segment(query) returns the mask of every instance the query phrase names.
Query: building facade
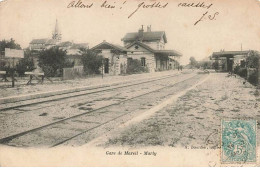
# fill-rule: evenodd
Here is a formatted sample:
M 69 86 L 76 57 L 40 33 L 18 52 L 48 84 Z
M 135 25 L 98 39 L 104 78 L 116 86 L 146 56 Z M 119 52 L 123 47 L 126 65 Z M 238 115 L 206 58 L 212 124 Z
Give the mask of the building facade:
M 174 50 L 166 50 L 165 47 L 166 42 L 167 44 L 167 40 L 166 33 L 163 31 L 152 31 L 150 26 L 147 27 L 147 31 L 145 32 L 142 25 L 142 28 L 138 30 L 138 32 L 127 33 L 122 39 L 124 46 L 128 51 L 127 54 L 128 58 L 136 59 L 141 60 L 142 63 L 144 63 L 144 66 L 148 68 L 149 72 L 161 71 L 165 70 L 174 69 L 178 67 L 179 60 L 182 54 Z
M 166 35 L 164 31 L 152 31 L 151 29 L 151 25 L 149 26 L 147 26 L 147 31 L 145 32 L 142 25 L 142 28 L 138 30 L 138 32 L 127 33 L 121 40 L 123 41 L 125 47 L 130 45 L 131 44 L 135 41 L 138 41 L 143 43 L 149 46 L 150 48 L 158 50 L 163 50 L 165 47 L 166 42 L 167 44 L 167 40 Z
M 126 74 L 127 64 L 127 49 L 121 46 L 106 42 L 107 41 L 103 41 L 103 42 L 97 45 L 90 49 L 101 55 L 102 55 L 104 59 L 103 64 L 103 68 L 100 70 L 103 71 L 103 74 L 113 75 Z
M 179 60 L 182 54 L 174 50 L 165 50 L 165 44 L 167 43 L 167 39 L 166 35 L 164 31 L 152 31 L 150 26 L 148 26 L 146 33 L 142 27 L 138 32 L 128 33 L 121 39 L 124 43 L 124 47 L 104 41 L 90 49 L 93 50 L 105 58 L 104 63 L 104 67 L 103 74 L 115 75 L 122 74 L 129 72 L 128 67 L 135 62 L 132 60 L 137 60 L 141 63 L 141 67 L 149 72 L 153 72 L 166 70 L 178 68 L 179 64 Z

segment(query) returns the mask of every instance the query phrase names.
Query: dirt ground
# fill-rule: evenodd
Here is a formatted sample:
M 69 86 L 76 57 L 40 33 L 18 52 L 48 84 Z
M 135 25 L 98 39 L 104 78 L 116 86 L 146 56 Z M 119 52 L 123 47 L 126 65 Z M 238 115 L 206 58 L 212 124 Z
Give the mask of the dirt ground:
M 189 91 L 183 96 L 179 98 L 176 102 L 169 105 L 152 116 L 140 122 L 113 133 L 99 145 L 107 147 L 114 146 L 128 146 L 132 147 L 153 146 L 192 147 L 204 147 L 208 146 L 213 147 L 220 147 L 220 137 L 221 119 L 256 119 L 258 123 L 257 127 L 260 128 L 260 108 L 259 110 L 260 98 L 259 91 L 249 83 L 243 84 L 244 80 L 239 77 L 227 77 L 227 73 L 211 73 L 209 79 L 194 89 Z M 260 139 L 260 130 L 258 130 L 258 140 Z

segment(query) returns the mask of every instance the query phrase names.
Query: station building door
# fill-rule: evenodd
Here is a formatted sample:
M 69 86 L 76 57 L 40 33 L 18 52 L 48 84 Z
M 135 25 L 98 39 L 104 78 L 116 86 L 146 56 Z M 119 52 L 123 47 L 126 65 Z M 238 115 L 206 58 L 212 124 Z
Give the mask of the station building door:
M 109 73 L 109 59 L 107 58 L 105 58 L 104 65 L 104 73 Z

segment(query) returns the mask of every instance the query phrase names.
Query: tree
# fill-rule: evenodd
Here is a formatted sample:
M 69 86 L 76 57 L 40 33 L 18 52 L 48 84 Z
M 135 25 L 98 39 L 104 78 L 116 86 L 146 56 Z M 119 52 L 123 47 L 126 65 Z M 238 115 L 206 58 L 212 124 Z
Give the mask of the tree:
M 219 66 L 219 62 L 216 60 L 215 60 L 212 65 L 213 69 L 218 70 Z
M 39 55 L 39 65 L 42 69 L 46 76 L 61 76 L 62 74 L 62 69 L 66 67 L 73 67 L 74 65 L 74 63 L 69 61 L 67 56 L 66 55 L 66 51 L 63 50 L 58 48 L 59 47 L 52 47 L 52 48 L 41 51 Z
M 260 65 L 259 67 L 260 54 L 258 52 L 254 51 L 250 51 L 249 55 L 246 60 L 246 64 L 247 68 L 253 68 L 255 69 L 253 73 L 249 74 L 248 80 L 251 84 L 255 85 L 259 85 L 260 80 L 259 76 L 260 72 L 259 74 Z
M 195 68 L 193 67 L 197 68 L 198 64 L 198 63 L 194 57 L 190 57 L 190 64 L 191 68 Z
M 248 56 L 246 60 L 246 64 L 248 68 L 256 68 L 256 70 L 259 66 L 259 62 L 260 56 L 257 52 L 253 51 L 252 50 L 249 56 Z
M 35 69 L 34 62 L 32 57 L 31 52 L 28 48 L 27 50 L 25 50 L 24 54 L 24 58 L 22 58 L 16 66 L 16 69 L 19 75 L 20 76 L 24 75 L 25 72 L 32 71 Z
M 88 49 L 81 49 L 82 55 L 82 61 L 84 69 L 84 72 L 87 74 L 100 74 L 100 69 L 102 65 L 103 60 L 103 56 L 99 55 L 93 51 Z
M 6 40 L 4 40 L 0 41 L 0 52 L 5 51 L 5 48 L 16 49 L 21 49 L 21 46 L 18 44 L 14 42 L 16 41 L 11 38 L 10 41 Z
M 199 61 L 197 64 L 197 68 L 209 69 L 213 66 L 212 65 L 211 61 Z

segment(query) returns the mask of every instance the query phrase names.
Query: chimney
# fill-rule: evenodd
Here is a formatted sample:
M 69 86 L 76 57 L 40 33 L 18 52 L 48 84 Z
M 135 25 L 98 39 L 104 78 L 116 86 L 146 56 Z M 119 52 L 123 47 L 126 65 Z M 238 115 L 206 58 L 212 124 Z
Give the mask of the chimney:
M 147 32 L 151 32 L 151 25 L 149 26 L 147 26 Z
M 142 41 L 143 37 L 144 29 L 143 28 L 143 24 L 141 29 L 139 29 L 138 34 L 138 40 L 141 41 Z

